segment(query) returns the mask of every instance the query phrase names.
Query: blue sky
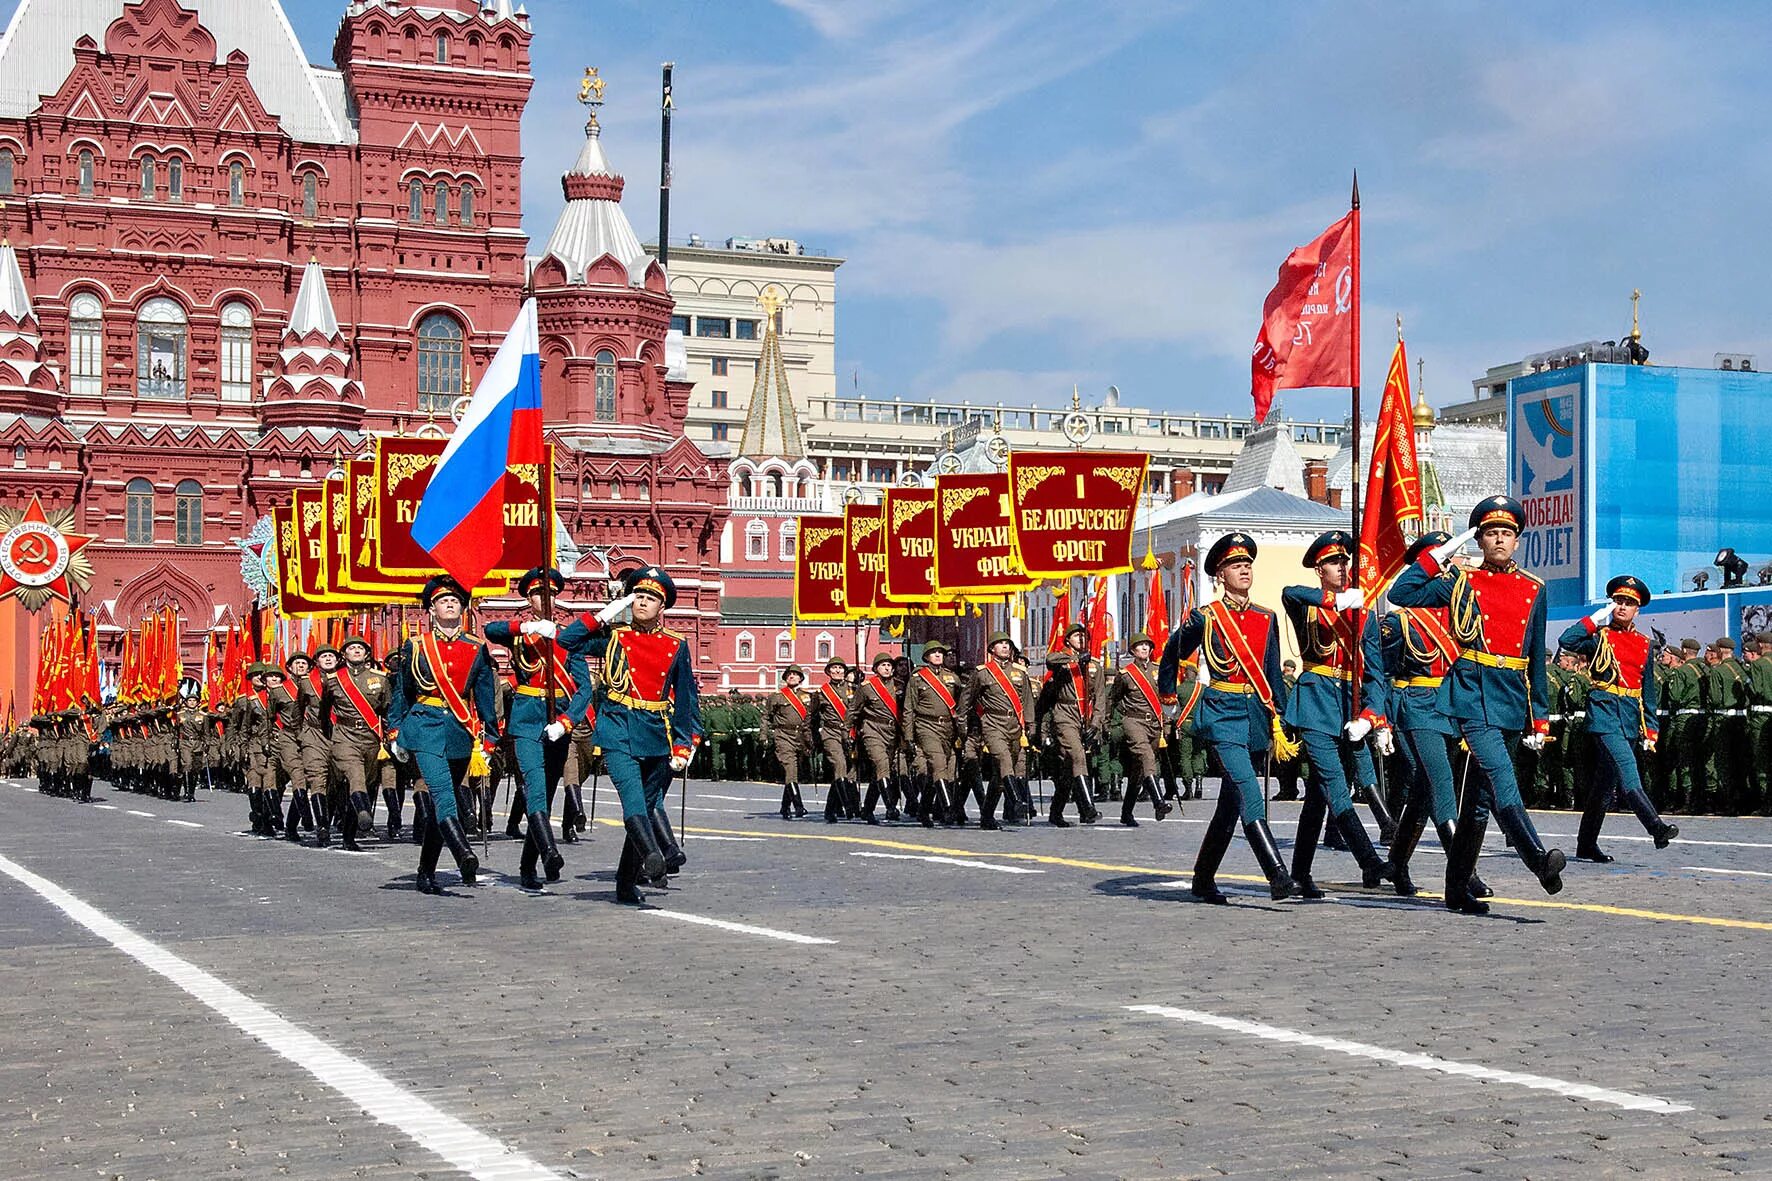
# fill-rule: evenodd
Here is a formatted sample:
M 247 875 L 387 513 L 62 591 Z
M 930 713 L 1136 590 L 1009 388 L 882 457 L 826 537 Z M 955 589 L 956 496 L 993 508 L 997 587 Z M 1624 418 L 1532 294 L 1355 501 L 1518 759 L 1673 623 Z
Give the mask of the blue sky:
M 1365 206 L 1365 383 L 1381 385 L 1399 311 L 1436 403 L 1463 397 L 1484 367 L 1585 338 L 1615 338 L 1629 328 L 1629 291 L 1642 288 L 1645 336 L 1657 362 L 1708 364 L 1716 350 L 1756 352 L 1772 366 L 1772 333 L 1755 287 L 1772 245 L 1767 216 L 1772 6 L 1740 4 L 1218 3 L 1140 0 L 532 0 L 537 85 L 526 120 L 526 229 L 543 240 L 561 203 L 557 176 L 575 155 L 583 115 L 573 99 L 583 65 L 597 64 L 610 82 L 603 125 L 611 160 L 628 176 L 627 211 L 644 238 L 656 234 L 658 63 L 676 61 L 674 236 L 785 235 L 849 259 L 839 273 L 838 372 L 871 394 L 1057 404 L 1077 382 L 1092 401 L 1115 382 L 1129 404 L 1242 413 L 1248 408 L 1248 355 L 1263 298 L 1285 253 L 1345 211 L 1350 168 L 1358 166 Z M 284 0 L 312 60 L 327 61 L 343 0 Z M 1285 393 L 1281 402 L 1294 417 L 1342 416 L 1345 395 Z

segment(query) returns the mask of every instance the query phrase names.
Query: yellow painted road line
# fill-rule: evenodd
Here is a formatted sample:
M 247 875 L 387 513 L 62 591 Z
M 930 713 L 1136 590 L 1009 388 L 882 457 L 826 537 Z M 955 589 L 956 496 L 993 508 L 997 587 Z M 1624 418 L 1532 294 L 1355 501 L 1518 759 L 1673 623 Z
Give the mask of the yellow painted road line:
M 833 834 L 689 827 L 688 833 L 837 843 L 943 855 L 1001 859 L 1108 872 L 1158 875 L 1168 878 L 1191 876 L 1191 870 L 1111 863 L 1016 851 L 989 851 L 879 838 Z M 1772 932 L 1772 922 L 1660 911 L 1637 908 L 1531 898 L 1493 897 L 1490 903 L 1531 908 L 1559 910 L 1733 929 Z M 1267 879 L 1258 875 L 1219 873 L 1217 879 L 1265 884 Z M 1441 896 L 1425 891 L 1415 897 L 1427 901 L 1439 901 Z M 621 822 L 601 817 L 597 823 L 619 827 Z

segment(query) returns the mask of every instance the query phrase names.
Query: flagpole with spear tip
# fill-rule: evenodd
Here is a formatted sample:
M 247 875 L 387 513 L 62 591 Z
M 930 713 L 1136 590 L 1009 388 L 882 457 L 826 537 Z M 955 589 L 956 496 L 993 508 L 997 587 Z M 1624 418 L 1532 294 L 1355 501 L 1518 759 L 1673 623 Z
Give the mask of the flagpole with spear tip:
M 1350 335 L 1351 417 L 1350 505 L 1355 558 L 1351 583 L 1357 587 L 1359 576 L 1358 564 L 1361 536 L 1361 478 L 1360 455 L 1361 432 L 1360 379 L 1360 327 L 1361 313 L 1360 290 L 1360 214 L 1361 202 L 1356 168 L 1353 172 L 1351 197 L 1352 237 L 1351 255 L 1352 319 Z M 1363 611 L 1355 610 L 1354 620 L 1352 700 L 1351 715 L 1356 719 L 1361 712 L 1360 641 L 1364 622 Z M 1399 317 L 1399 339 L 1401 330 Z

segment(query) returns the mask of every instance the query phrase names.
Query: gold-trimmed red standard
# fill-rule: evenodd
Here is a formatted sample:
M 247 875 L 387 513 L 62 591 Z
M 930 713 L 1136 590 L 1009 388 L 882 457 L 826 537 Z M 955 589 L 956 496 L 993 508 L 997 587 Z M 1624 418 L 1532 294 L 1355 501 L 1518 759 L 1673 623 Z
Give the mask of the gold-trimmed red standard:
M 1030 588 L 1037 580 L 1031 577 L 1016 554 L 1008 472 L 1001 473 L 941 475 L 936 480 L 935 561 L 935 591 L 939 597 L 949 598 L 961 595 L 997 595 Z
M 1149 464 L 1149 454 L 1137 452 L 1011 451 L 1007 475 L 1011 493 L 1014 544 L 1021 566 L 1035 579 L 1127 573 L 1133 568 L 1132 552 L 1134 523 Z
M 840 515 L 804 515 L 798 519 L 794 584 L 794 615 L 796 619 L 810 621 L 843 620 L 849 618 L 845 604 L 845 518 Z

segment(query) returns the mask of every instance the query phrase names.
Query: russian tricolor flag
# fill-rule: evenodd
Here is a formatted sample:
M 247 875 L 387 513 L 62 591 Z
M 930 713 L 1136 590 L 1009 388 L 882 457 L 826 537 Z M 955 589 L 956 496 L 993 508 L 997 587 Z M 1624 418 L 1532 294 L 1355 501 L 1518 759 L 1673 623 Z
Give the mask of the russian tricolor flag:
M 545 458 L 537 313 L 534 298 L 525 301 L 516 320 L 479 383 L 418 506 L 411 534 L 449 574 L 471 591 L 497 563 L 504 550 L 505 475 L 510 464 L 541 463 Z

